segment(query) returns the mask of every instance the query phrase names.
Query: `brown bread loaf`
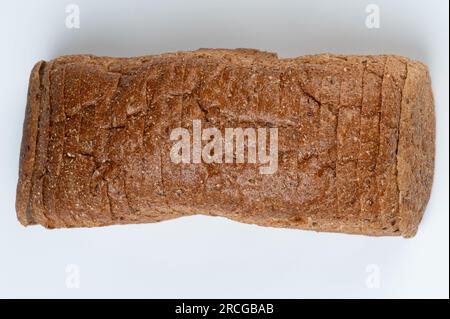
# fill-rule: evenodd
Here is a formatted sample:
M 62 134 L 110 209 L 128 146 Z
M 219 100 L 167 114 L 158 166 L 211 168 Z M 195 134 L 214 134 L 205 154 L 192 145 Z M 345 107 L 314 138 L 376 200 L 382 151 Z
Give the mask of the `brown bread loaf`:
M 84 55 L 66 56 L 50 61 L 37 63 L 31 74 L 20 158 L 20 168 L 16 202 L 17 217 L 23 225 L 40 224 L 48 228 L 67 227 L 87 227 L 117 224 L 154 222 L 194 214 L 218 215 L 242 222 L 262 225 L 370 235 L 399 235 L 411 238 L 416 232 L 430 194 L 433 176 L 435 127 L 434 108 L 430 80 L 426 65 L 402 57 L 389 55 L 371 56 L 342 56 L 325 54 L 279 60 L 275 54 L 246 49 L 228 50 L 202 49 L 192 52 L 183 52 L 132 58 L 115 58 Z M 191 134 L 196 120 L 200 120 L 202 128 L 217 128 L 221 133 L 227 128 L 276 128 L 278 133 L 277 170 L 271 174 L 261 174 L 262 163 L 251 163 L 247 154 L 243 163 L 174 162 L 170 156 L 174 141 L 169 138 L 174 128 L 186 128 Z

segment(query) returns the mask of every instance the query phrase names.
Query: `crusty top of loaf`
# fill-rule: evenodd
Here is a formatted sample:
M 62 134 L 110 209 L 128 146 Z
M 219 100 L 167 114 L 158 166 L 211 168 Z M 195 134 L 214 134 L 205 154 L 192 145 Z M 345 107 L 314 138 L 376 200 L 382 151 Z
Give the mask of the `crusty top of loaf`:
M 302 201 L 302 209 L 315 215 L 320 223 L 294 216 L 285 226 L 296 226 L 314 229 L 378 235 L 402 235 L 408 237 L 414 235 L 423 213 L 431 188 L 434 156 L 434 113 L 429 76 L 423 64 L 401 57 L 389 55 L 369 56 L 351 56 L 324 54 L 285 59 L 279 59 L 276 54 L 249 49 L 201 49 L 193 52 L 181 52 L 131 58 L 98 57 L 90 55 L 64 56 L 48 62 L 38 62 L 31 74 L 24 130 L 16 205 L 19 220 L 26 225 L 36 223 L 49 227 L 60 226 L 48 211 L 49 202 L 45 203 L 46 194 L 52 191 L 48 179 L 59 170 L 54 150 L 62 147 L 52 142 L 63 128 L 58 124 L 97 103 L 105 96 L 113 96 L 114 91 L 123 90 L 123 98 L 140 96 L 140 87 L 130 82 L 122 81 L 125 75 L 141 74 L 145 77 L 151 72 L 167 72 L 166 66 L 172 62 L 180 64 L 187 62 L 205 73 L 223 67 L 256 71 L 267 78 L 266 94 L 269 98 L 263 111 L 247 108 L 240 111 L 219 110 L 218 120 L 269 123 L 293 129 L 302 124 L 305 139 L 312 138 L 320 141 L 311 146 L 304 140 L 299 169 L 309 169 L 318 163 L 314 156 L 320 157 L 320 168 L 316 173 L 329 178 L 329 183 L 323 183 L 324 177 L 310 177 L 310 187 L 318 188 L 300 195 L 286 192 L 283 196 Z M 122 128 L 124 117 L 137 115 L 143 107 L 138 100 L 133 103 L 112 100 L 108 114 L 95 118 L 95 126 L 102 128 Z M 297 104 L 296 98 L 305 98 L 313 113 L 301 114 L 312 118 L 309 125 L 293 107 Z M 214 95 L 214 89 L 224 89 L 203 79 L 187 79 Z M 288 161 L 290 147 L 299 145 L 285 140 L 280 147 L 286 151 Z M 86 227 L 109 223 L 98 217 L 97 221 L 84 221 Z M 232 216 L 234 219 L 258 223 L 258 217 Z M 248 84 L 243 79 L 233 78 L 234 84 L 248 90 Z M 90 145 L 84 145 L 84 162 L 90 163 Z M 84 167 L 73 167 L 73 174 L 80 176 L 86 172 Z M 171 91 L 168 87 L 166 93 L 176 96 L 185 94 L 180 88 Z M 64 147 L 70 157 L 72 142 L 69 137 Z M 316 114 L 322 129 L 315 133 L 314 123 Z M 283 224 L 272 215 L 270 225 Z M 283 96 L 278 92 L 269 97 L 272 88 L 287 93 Z M 214 109 L 208 109 L 209 120 L 214 121 Z M 303 203 L 314 196 L 321 199 L 308 204 Z M 83 77 L 75 75 L 81 67 L 84 71 Z M 138 201 L 139 193 L 126 200 Z M 114 156 L 115 147 L 111 146 L 110 155 Z M 331 185 L 338 192 L 325 189 Z M 281 186 L 267 184 L 268 189 Z M 281 205 L 279 209 L 289 209 L 288 205 Z M 83 102 L 76 100 L 81 93 Z M 92 208 L 99 211 L 102 204 Z M 270 109 L 269 102 L 273 102 L 275 106 Z M 376 221 L 372 221 L 372 216 L 378 216 Z M 174 74 L 175 81 L 182 81 Z M 336 138 L 336 145 L 329 144 Z M 66 82 L 71 85 L 62 89 Z M 384 223 L 390 226 L 383 229 Z M 140 125 L 138 119 L 134 125 Z

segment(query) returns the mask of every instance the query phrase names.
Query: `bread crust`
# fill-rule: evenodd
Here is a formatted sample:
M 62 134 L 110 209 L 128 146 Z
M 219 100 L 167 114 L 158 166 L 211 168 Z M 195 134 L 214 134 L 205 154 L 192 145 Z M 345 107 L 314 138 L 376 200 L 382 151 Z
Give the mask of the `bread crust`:
M 399 195 L 399 226 L 403 236 L 412 238 L 416 233 L 431 194 L 434 170 L 435 150 L 435 120 L 434 101 L 429 74 L 426 66 L 421 63 L 413 61 L 404 61 L 407 65 L 407 73 L 401 106 L 400 131 L 400 137 L 397 156 L 397 172 Z
M 45 65 L 45 61 L 39 61 L 33 68 L 30 75 L 27 102 L 25 110 L 25 117 L 23 125 L 23 130 L 20 154 L 19 176 L 17 188 L 16 203 L 16 210 L 19 221 L 24 225 L 35 224 L 29 205 L 32 185 L 32 176 L 34 167 L 36 150 L 36 143 L 38 132 L 38 126 L 41 107 L 41 84 L 42 70 Z
M 17 217 L 23 225 L 40 224 L 47 228 L 66 227 L 88 227 L 118 224 L 154 222 L 194 214 L 218 215 L 242 222 L 261 225 L 380 236 L 414 236 L 430 195 L 434 165 L 434 109 L 430 79 L 425 65 L 402 57 L 389 55 L 369 56 L 348 56 L 324 54 L 280 60 L 276 54 L 249 49 L 201 49 L 193 52 L 181 52 L 132 58 L 115 58 L 86 55 L 63 56 L 49 62 L 39 61 L 31 72 L 21 151 L 16 203 Z M 276 174 L 262 176 L 257 173 L 257 167 L 247 164 L 174 164 L 168 157 L 171 145 L 168 136 L 171 129 L 183 126 L 191 130 L 193 119 L 200 119 L 205 127 L 277 127 L 279 131 L 279 167 Z

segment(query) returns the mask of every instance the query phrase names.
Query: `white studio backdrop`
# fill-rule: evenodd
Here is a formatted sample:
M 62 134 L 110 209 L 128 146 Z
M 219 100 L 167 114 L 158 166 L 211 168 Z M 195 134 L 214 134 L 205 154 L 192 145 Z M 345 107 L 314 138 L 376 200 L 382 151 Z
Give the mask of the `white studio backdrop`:
M 0 16 L 1 50 L 0 105 L 0 171 L 0 297 L 70 297 L 205 298 L 290 298 L 449 297 L 449 146 L 448 1 L 393 0 L 351 1 L 245 1 L 239 0 L 217 1 L 105 1 L 76 0 L 72 1 L 15 1 L 3 1 Z M 417 236 L 408 240 L 400 238 L 376 238 L 269 228 L 241 224 L 222 218 L 195 216 L 155 224 L 118 226 L 90 229 L 46 230 L 39 226 L 24 228 L 16 220 L 14 206 L 20 144 L 29 73 L 35 62 L 65 54 L 82 53 L 117 56 L 133 56 L 181 50 L 193 50 L 201 47 L 254 48 L 276 52 L 282 57 L 327 52 L 349 54 L 398 54 L 423 61 L 429 65 L 435 97 L 437 116 L 437 146 L 436 173 L 432 197 Z

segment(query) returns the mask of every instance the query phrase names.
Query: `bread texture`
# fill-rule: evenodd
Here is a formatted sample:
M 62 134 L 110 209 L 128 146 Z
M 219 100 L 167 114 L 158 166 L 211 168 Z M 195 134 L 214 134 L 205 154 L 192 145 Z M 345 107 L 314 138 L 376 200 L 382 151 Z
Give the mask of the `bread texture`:
M 130 58 L 99 57 L 88 55 L 63 56 L 48 62 L 38 62 L 31 72 L 21 148 L 16 203 L 17 217 L 23 225 L 39 224 L 48 228 L 101 226 L 119 224 L 156 222 L 194 214 L 221 216 L 241 222 L 269 226 L 380 236 L 414 237 L 430 196 L 434 169 L 435 127 L 434 105 L 429 74 L 426 66 L 419 62 L 393 55 L 363 56 L 348 56 L 325 54 L 279 59 L 276 54 L 249 49 L 202 49 L 192 52 L 181 52 Z M 181 126 L 192 132 L 193 120 L 201 120 L 203 127 L 223 130 L 228 127 L 278 128 L 278 170 L 273 174 L 260 174 L 256 163 L 174 163 L 170 157 L 170 131 Z

